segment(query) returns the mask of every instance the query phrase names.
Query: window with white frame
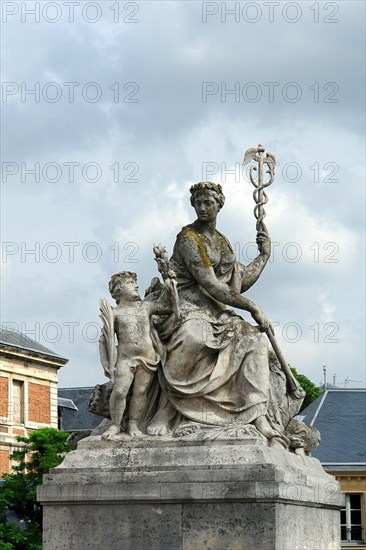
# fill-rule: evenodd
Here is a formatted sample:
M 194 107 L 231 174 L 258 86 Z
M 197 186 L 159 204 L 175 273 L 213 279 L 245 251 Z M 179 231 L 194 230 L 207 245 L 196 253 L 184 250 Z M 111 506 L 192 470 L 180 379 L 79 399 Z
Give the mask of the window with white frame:
M 355 542 L 363 540 L 362 525 L 361 494 L 351 493 L 345 495 L 345 507 L 341 511 L 341 540 L 344 542 Z

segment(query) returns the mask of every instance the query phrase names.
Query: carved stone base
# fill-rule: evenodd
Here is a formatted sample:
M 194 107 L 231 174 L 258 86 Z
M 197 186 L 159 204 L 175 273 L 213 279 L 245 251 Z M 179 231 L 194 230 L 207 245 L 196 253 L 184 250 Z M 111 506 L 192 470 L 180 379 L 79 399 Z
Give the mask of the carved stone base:
M 81 440 L 77 451 L 68 454 L 63 463 L 44 478 L 44 485 L 39 488 L 38 497 L 44 507 L 44 550 L 99 550 L 103 549 L 116 550 L 193 550 L 316 549 L 339 550 L 339 512 L 341 501 L 338 484 L 333 477 L 325 473 L 317 459 L 270 448 L 261 440 L 250 438 L 238 441 L 166 441 L 148 437 L 138 441 L 126 439 L 119 444 L 94 437 Z

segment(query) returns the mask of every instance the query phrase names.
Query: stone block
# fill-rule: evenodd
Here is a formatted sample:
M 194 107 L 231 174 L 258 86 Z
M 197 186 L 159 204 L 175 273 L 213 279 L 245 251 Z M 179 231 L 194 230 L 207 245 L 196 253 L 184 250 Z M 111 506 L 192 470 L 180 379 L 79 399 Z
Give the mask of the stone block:
M 148 438 L 139 441 L 127 440 L 118 447 L 111 441 L 89 438 L 80 441 L 77 451 L 68 454 L 63 463 L 44 477 L 44 484 L 39 489 L 38 496 L 44 507 L 44 550 L 96 550 L 108 548 L 108 550 L 224 550 L 294 550 L 298 549 L 339 550 L 339 512 L 341 501 L 338 484 L 333 477 L 325 473 L 317 459 L 270 448 L 260 441 L 213 441 L 190 444 L 180 441 L 167 441 Z

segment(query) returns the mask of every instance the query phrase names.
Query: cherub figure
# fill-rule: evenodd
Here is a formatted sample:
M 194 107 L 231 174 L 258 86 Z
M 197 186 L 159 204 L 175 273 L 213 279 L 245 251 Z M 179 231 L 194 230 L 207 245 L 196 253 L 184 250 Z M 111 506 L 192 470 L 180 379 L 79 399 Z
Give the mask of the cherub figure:
M 132 385 L 132 393 L 129 404 L 127 432 L 133 437 L 143 435 L 139 428 L 144 410 L 146 395 L 154 374 L 162 358 L 163 349 L 151 320 L 152 315 L 159 315 L 170 314 L 173 310 L 169 291 L 164 293 L 168 299 L 166 304 L 161 300 L 154 302 L 140 299 L 136 273 L 124 271 L 112 276 L 108 286 L 111 296 L 116 300 L 117 306 L 113 308 L 104 300 L 100 301 L 101 317 L 103 324 L 103 330 L 100 342 L 100 358 L 106 374 L 113 383 L 113 388 L 110 398 L 110 405 L 111 425 L 101 437 L 108 440 L 121 431 L 121 424 L 126 405 L 127 395 Z M 175 274 L 171 271 L 164 287 L 167 288 Z M 115 343 L 115 334 L 118 342 L 117 349 Z

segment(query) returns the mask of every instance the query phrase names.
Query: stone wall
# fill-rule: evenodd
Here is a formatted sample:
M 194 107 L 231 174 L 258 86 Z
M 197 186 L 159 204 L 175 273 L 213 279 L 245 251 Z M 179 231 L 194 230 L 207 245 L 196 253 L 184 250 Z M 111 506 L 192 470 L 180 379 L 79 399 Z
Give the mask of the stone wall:
M 1 375 L 0 380 L 0 453 L 1 457 L 0 470 L 0 475 L 10 471 L 9 455 L 20 446 L 16 438 L 19 435 L 27 436 L 31 431 L 44 426 L 58 428 L 57 393 L 57 370 L 61 365 L 60 361 L 50 358 L 30 356 L 26 350 L 16 349 L 0 350 Z

